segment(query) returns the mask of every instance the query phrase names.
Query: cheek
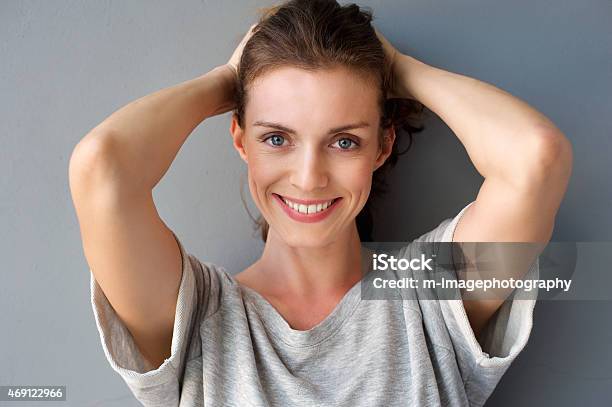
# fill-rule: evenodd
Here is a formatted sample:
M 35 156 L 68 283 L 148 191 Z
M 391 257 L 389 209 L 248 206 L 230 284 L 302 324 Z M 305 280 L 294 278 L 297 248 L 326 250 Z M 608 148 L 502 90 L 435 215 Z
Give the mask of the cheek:
M 368 160 L 362 158 L 354 161 L 350 161 L 339 167 L 336 171 L 332 172 L 338 176 L 337 181 L 338 185 L 340 185 L 344 188 L 356 194 L 365 194 L 367 196 L 371 187 L 372 177 L 372 163 Z
M 279 167 L 278 163 L 276 163 L 264 154 L 259 154 L 253 151 L 253 153 L 249 154 L 248 169 L 248 173 L 249 185 L 252 197 L 257 202 L 265 201 L 267 199 L 266 195 L 270 190 L 271 186 L 279 182 L 279 180 L 282 176 L 282 171 Z M 258 203 L 258 207 L 262 208 Z
M 266 183 L 264 181 L 270 177 L 273 170 L 269 159 L 266 159 L 265 154 L 261 154 L 259 147 L 254 141 L 249 138 L 245 143 L 247 152 L 248 164 L 247 164 L 249 176 L 256 184 Z
M 253 180 L 259 187 L 263 187 L 272 182 L 278 177 L 279 171 L 278 165 L 270 160 L 266 160 L 265 157 L 261 157 L 256 154 L 249 157 L 248 170 L 250 176 Z

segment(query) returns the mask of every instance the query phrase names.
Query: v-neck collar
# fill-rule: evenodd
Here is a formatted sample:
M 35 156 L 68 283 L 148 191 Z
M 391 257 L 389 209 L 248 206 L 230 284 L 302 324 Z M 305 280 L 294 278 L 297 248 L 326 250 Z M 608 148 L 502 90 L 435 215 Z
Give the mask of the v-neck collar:
M 254 305 L 257 313 L 264 324 L 278 340 L 282 340 L 285 344 L 296 347 L 303 347 L 314 346 L 324 341 L 338 330 L 341 326 L 351 315 L 361 300 L 361 284 L 365 277 L 371 270 L 370 262 L 365 262 L 368 266 L 365 273 L 360 280 L 355 283 L 345 294 L 330 313 L 320 322 L 315 326 L 307 330 L 297 330 L 292 328 L 289 324 L 273 305 L 264 297 L 256 291 L 246 286 L 241 284 L 236 280 L 232 278 L 242 292 L 245 299 Z M 362 254 L 366 252 L 366 248 L 362 246 Z

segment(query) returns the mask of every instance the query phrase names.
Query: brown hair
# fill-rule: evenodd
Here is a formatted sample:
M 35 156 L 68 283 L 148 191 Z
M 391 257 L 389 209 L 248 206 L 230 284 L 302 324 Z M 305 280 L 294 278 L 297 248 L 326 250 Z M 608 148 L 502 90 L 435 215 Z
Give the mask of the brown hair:
M 372 208 L 374 199 L 387 192 L 386 174 L 396 164 L 398 157 L 408 151 L 412 144 L 412 135 L 425 129 L 423 125 L 418 127 L 414 122 L 421 119 L 424 106 L 414 99 L 387 99 L 387 95 L 393 84 L 389 61 L 371 23 L 373 16 L 371 9 L 362 9 L 355 4 L 340 5 L 334 0 L 292 0 L 283 4 L 264 9 L 259 22 L 253 29 L 253 34 L 244 47 L 238 67 L 238 84 L 236 88 L 236 105 L 234 114 L 240 127 L 244 128 L 244 114 L 248 96 L 248 85 L 265 73 L 282 66 L 290 66 L 308 70 L 328 69 L 337 66 L 347 67 L 367 78 L 375 78 L 376 86 L 380 87 L 379 102 L 381 114 L 379 143 L 383 142 L 384 130 L 394 125 L 396 137 L 390 156 L 373 174 L 371 193 L 366 204 L 356 218 L 357 226 L 361 241 L 371 241 L 373 226 Z M 269 226 L 262 215 L 255 219 L 249 213 L 257 229 L 261 229 L 261 239 L 266 242 Z M 406 133 L 409 139 L 407 148 L 400 153 L 398 145 Z

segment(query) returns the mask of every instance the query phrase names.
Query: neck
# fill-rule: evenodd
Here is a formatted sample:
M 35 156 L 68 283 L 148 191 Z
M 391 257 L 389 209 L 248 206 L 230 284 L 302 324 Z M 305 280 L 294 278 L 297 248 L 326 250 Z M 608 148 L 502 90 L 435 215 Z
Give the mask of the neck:
M 355 221 L 335 241 L 325 246 L 313 247 L 301 247 L 289 246 L 272 228 L 269 231 L 265 247 L 262 255 L 258 262 L 258 268 L 261 272 L 260 277 L 271 283 L 268 289 L 284 297 L 289 296 L 296 298 L 311 298 L 332 295 L 342 295 L 363 277 L 364 269 L 368 263 L 362 259 L 362 249 Z

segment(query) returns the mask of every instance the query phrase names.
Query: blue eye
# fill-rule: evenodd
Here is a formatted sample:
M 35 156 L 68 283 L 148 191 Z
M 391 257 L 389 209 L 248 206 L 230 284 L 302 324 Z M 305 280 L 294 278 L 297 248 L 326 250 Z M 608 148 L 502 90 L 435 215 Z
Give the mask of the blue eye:
M 339 145 L 339 150 L 345 151 L 349 151 L 357 149 L 360 145 L 356 141 L 350 138 L 345 137 L 341 138 L 334 143 Z M 273 133 L 260 140 L 265 143 L 273 147 L 283 147 L 285 137 L 277 133 Z
M 341 150 L 352 150 L 358 147 L 358 144 L 353 140 L 349 138 L 341 138 L 336 142 L 340 147 Z M 354 148 L 350 148 L 351 144 L 349 143 L 351 143 L 355 146 Z
M 284 137 L 278 134 L 272 134 L 264 139 L 263 141 L 267 143 L 268 140 L 272 140 L 272 145 L 277 147 L 282 146 L 284 139 Z

